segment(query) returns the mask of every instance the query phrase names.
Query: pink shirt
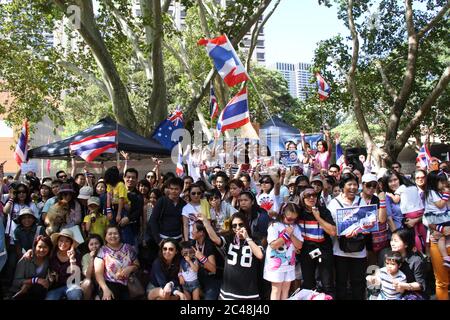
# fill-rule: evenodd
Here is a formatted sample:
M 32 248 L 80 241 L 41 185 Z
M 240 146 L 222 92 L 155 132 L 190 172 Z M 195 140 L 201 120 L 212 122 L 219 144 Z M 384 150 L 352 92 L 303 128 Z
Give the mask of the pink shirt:
M 314 171 L 314 175 L 320 173 L 320 169 L 324 169 L 328 170 L 328 169 L 330 162 L 330 155 L 329 151 L 324 151 L 326 152 L 317 152 L 315 156 L 315 163 L 314 161 L 315 166 Z M 317 169 L 316 170 L 316 166 L 318 166 L 321 168 Z

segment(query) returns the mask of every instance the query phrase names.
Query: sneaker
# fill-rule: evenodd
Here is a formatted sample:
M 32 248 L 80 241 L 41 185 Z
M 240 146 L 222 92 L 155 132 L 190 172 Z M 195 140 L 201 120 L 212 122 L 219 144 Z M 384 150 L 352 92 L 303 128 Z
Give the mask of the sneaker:
M 446 256 L 448 257 L 444 257 L 443 264 L 445 267 L 450 268 L 450 256 Z

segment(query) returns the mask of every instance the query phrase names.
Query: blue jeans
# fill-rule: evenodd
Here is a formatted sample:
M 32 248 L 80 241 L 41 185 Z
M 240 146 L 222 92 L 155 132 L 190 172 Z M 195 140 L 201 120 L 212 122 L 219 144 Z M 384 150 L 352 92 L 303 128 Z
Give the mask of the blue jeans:
M 64 286 L 51 290 L 47 293 L 46 300 L 61 300 L 65 295 L 67 299 L 68 300 L 82 300 L 83 298 L 83 292 L 81 288 L 79 287 L 73 287 L 69 288 L 66 286 Z
M 221 282 L 217 279 L 214 277 L 208 276 L 199 277 L 199 280 L 202 290 L 204 294 L 204 300 L 218 300 L 220 289 Z

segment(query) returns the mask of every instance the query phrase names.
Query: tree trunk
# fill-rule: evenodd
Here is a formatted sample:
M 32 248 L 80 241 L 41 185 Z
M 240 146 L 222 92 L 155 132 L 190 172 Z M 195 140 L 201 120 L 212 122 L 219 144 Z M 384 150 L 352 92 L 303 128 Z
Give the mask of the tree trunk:
M 151 128 L 145 128 L 146 135 L 150 134 L 151 130 L 157 126 L 162 120 L 166 118 L 168 113 L 167 104 L 167 92 L 165 78 L 165 74 L 163 62 L 162 46 L 163 36 L 162 21 L 161 0 L 153 0 L 153 17 L 152 22 L 154 33 L 152 52 L 153 78 L 153 87 L 149 102 L 148 108 L 150 119 L 149 123 Z

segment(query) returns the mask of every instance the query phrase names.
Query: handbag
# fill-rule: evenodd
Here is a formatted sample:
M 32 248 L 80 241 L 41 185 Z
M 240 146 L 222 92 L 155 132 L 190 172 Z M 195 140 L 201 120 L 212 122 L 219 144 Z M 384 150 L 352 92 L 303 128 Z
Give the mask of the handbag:
M 349 253 L 358 252 L 362 251 L 365 247 L 365 240 L 364 235 L 360 234 L 356 236 L 351 238 L 344 237 L 346 236 L 341 236 L 338 238 L 339 244 L 339 248 L 344 252 Z
M 138 299 L 144 297 L 145 293 L 145 290 L 140 281 L 135 273 L 133 273 L 129 276 L 128 281 L 128 287 L 129 295 L 130 299 Z

